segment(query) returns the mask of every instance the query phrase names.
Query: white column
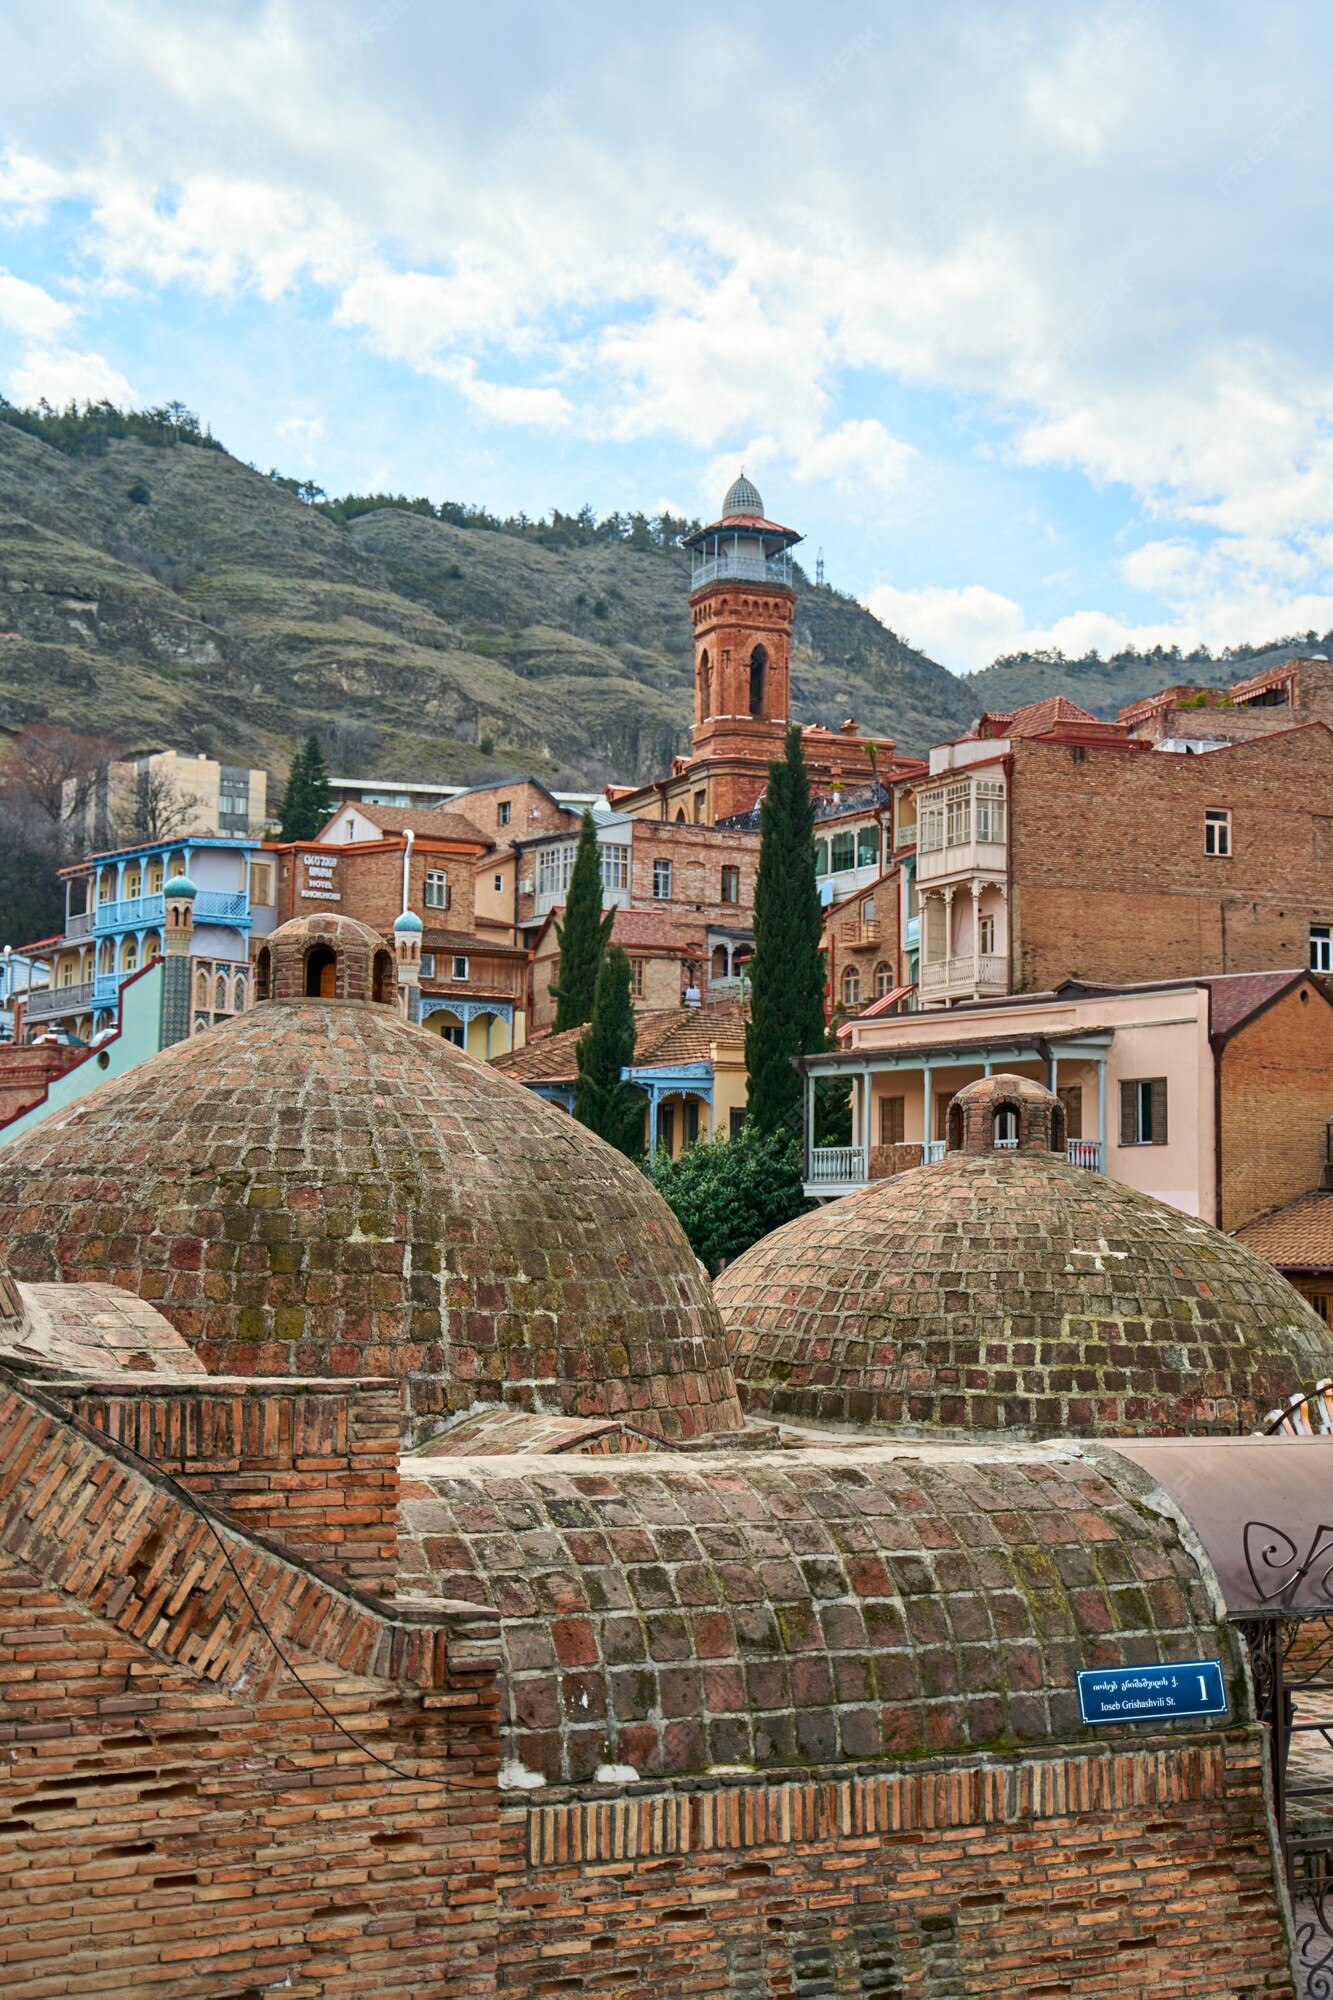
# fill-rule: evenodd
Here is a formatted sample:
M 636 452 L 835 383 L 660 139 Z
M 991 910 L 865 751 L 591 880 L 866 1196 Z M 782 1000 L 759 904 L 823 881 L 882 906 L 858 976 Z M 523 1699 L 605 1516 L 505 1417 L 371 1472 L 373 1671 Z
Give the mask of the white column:
M 973 969 L 972 978 L 974 999 L 979 996 L 980 972 L 979 908 L 981 893 L 981 883 L 975 877 L 971 884 L 972 914 L 972 953 Z
M 926 1150 L 931 1142 L 933 1134 L 933 1075 L 931 1067 L 928 1062 L 923 1068 L 923 1118 L 924 1122 L 923 1163 L 928 1157 Z
M 865 1151 L 865 1162 L 867 1177 L 869 1173 L 869 1152 L 873 1142 L 871 1125 L 872 1111 L 872 1080 L 869 1068 L 863 1074 L 862 1107 L 862 1145 Z

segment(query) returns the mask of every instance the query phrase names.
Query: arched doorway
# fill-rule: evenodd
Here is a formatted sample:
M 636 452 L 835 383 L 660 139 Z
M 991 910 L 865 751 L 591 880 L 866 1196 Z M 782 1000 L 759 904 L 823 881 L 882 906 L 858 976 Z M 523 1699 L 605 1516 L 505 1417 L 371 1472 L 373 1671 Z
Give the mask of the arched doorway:
M 379 1004 L 392 1004 L 396 996 L 395 969 L 393 957 L 386 950 L 375 954 L 373 970 L 372 999 Z
M 307 997 L 331 998 L 336 997 L 337 963 L 336 954 L 326 945 L 317 945 L 307 954 L 305 972 L 305 993 Z

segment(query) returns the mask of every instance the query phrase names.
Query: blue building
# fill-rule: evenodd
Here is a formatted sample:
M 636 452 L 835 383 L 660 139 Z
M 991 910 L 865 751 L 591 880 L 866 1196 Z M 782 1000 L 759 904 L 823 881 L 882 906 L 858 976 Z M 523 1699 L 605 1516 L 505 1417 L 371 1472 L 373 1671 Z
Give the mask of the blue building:
M 270 929 L 274 920 L 272 862 L 262 858 L 259 839 L 210 836 L 183 836 L 92 857 L 65 871 L 66 917 L 63 936 L 41 951 L 50 968 L 48 986 L 31 994 L 26 1012 L 30 1029 L 55 1027 L 87 1042 L 115 1027 L 119 989 L 126 980 L 162 955 L 167 880 L 185 874 L 197 886 L 191 947 L 191 1026 L 195 1031 L 245 1009 L 251 996 L 248 942 L 251 928 Z

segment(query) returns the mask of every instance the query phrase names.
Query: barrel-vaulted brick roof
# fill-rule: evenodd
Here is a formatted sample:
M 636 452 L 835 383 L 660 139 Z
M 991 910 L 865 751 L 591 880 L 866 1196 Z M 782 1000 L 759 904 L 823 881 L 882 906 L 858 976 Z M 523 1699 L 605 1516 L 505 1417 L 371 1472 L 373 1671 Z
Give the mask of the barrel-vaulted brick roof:
M 1333 1370 L 1333 1333 L 1270 1264 L 1206 1223 L 1045 1151 L 960 1153 L 866 1188 L 774 1231 L 735 1261 L 715 1284 L 743 1402 L 752 1413 L 806 1420 L 921 1427 L 922 1431 L 1121 1435 L 1248 1429 L 1295 1389 Z
M 415 1437 L 448 1415 L 486 1401 L 580 1416 L 622 1418 L 632 1427 L 673 1441 L 737 1429 L 742 1422 L 716 1306 L 677 1221 L 635 1166 L 533 1093 L 403 1019 L 392 1005 L 298 997 L 271 1002 L 162 1052 L 7 1147 L 0 1162 L 0 1240 L 17 1279 L 113 1282 L 158 1306 L 213 1374 L 391 1375 L 407 1381 Z M 384 949 L 337 931 L 337 950 Z M 323 941 L 331 927 L 320 917 L 298 934 Z
M 1141 1504 L 1154 1481 L 1115 1454 L 1044 1447 L 869 1447 L 848 1440 L 837 1451 L 621 1457 L 596 1464 L 528 1457 L 403 1463 L 400 1582 L 406 1591 L 493 1606 L 501 1618 L 504 1750 L 519 1781 L 584 1782 L 605 1766 L 655 1779 L 987 1751 L 1000 1754 L 1092 1736 L 1078 1720 L 1078 1669 L 1221 1656 L 1240 1713 L 1245 1694 L 1206 1579 L 1168 1513 Z

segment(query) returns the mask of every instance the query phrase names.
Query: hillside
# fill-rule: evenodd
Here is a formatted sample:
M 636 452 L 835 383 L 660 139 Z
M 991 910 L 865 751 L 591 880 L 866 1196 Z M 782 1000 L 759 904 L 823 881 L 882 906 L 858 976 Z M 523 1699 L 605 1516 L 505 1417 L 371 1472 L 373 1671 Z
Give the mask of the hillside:
M 98 454 L 73 454 L 0 423 L 0 727 L 46 718 L 107 735 L 128 749 L 170 743 L 283 770 L 299 737 L 317 727 L 335 769 L 462 782 L 523 766 L 564 784 L 642 778 L 659 773 L 687 740 L 692 682 L 687 559 L 678 551 L 636 550 L 614 540 L 568 550 L 386 507 L 344 524 L 220 450 L 113 438 Z M 957 677 L 901 643 L 851 600 L 815 588 L 801 592 L 793 661 L 794 705 L 802 719 L 838 723 L 848 714 L 916 749 L 967 724 L 972 704 Z

